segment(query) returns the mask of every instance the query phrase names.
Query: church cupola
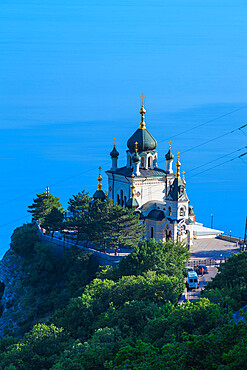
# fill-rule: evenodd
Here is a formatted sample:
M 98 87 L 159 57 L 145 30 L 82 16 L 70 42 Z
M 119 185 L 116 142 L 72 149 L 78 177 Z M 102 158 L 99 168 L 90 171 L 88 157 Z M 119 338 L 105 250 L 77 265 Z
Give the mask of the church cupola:
M 141 175 L 140 174 L 140 169 L 139 171 L 140 166 L 141 158 L 138 153 L 138 142 L 136 142 L 135 145 L 135 153 L 132 158 L 133 166 L 134 175 L 137 176 Z
M 101 167 L 99 167 L 99 175 L 97 179 L 98 181 L 98 186 L 97 190 L 94 194 L 93 196 L 94 200 L 98 199 L 104 201 L 106 198 L 106 196 L 103 190 L 102 191 L 102 186 L 101 182 L 102 180 L 101 171 Z
M 146 111 L 144 107 L 143 100 L 144 95 L 142 95 L 142 106 L 140 110 L 141 118 L 140 124 L 139 127 L 129 139 L 127 142 L 127 146 L 132 154 L 135 150 L 135 143 L 138 142 L 138 152 L 149 151 L 155 150 L 157 146 L 157 142 L 156 141 L 151 134 L 147 131 L 144 118 Z
M 178 155 L 176 164 L 177 170 L 176 174 L 176 178 L 180 178 L 180 170 L 181 164 L 179 160 L 180 151 L 179 153 L 178 151 L 177 155 Z
M 185 171 L 182 172 L 183 176 L 182 182 L 185 186 L 186 184 L 185 178 L 184 174 L 185 176 Z
M 116 170 L 117 168 L 117 164 L 119 153 L 116 149 L 115 144 L 115 142 L 116 138 L 114 136 L 114 145 L 113 149 L 110 154 L 110 155 L 112 159 L 112 166 L 111 170 Z
M 135 209 L 139 207 L 139 205 L 135 197 L 135 195 L 134 188 L 135 190 L 134 179 L 135 175 L 133 173 L 132 175 L 132 183 L 130 187 L 131 189 L 131 195 L 129 200 L 127 201 L 126 206 L 127 208 L 131 209 Z
M 172 174 L 173 172 L 172 165 L 174 157 L 174 156 L 171 151 L 171 141 L 169 141 L 169 150 L 165 156 L 166 160 L 166 173 L 168 174 Z

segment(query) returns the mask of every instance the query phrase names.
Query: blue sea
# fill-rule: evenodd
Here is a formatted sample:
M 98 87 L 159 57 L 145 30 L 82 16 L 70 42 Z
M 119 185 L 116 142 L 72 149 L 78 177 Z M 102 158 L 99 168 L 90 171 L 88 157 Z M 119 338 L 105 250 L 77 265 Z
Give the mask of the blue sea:
M 210 226 L 212 213 L 214 227 L 237 237 L 243 237 L 247 210 L 247 156 L 237 157 L 247 151 L 247 128 L 238 129 L 247 123 L 247 4 L 243 1 L 226 0 L 188 1 L 177 0 L 159 1 L 86 1 L 52 0 L 4 1 L 0 3 L 0 138 L 1 181 L 0 186 L 0 258 L 9 247 L 10 237 L 15 228 L 30 220 L 27 208 L 35 196 L 49 186 L 52 194 L 59 197 L 65 208 L 69 197 L 85 188 L 91 196 L 97 187 L 98 166 L 102 166 L 103 172 L 111 167 L 110 153 L 115 135 L 117 148 L 120 153 L 119 166 L 126 165 L 126 141 L 138 127 L 140 119 L 141 94 L 145 93 L 146 122 L 147 128 L 157 141 L 159 154 L 158 167 L 165 168 L 165 155 L 168 149 L 168 141 L 172 139 L 172 150 L 175 155 L 180 150 L 181 171 L 186 171 L 187 192 L 196 215 L 196 220 Z M 107 190 L 107 178 L 103 174 L 103 187 Z

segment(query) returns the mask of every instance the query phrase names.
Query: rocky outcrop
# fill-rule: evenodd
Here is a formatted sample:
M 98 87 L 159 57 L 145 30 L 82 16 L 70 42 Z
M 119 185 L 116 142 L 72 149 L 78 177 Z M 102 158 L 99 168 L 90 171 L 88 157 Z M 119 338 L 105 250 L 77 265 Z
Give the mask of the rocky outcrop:
M 10 248 L 6 253 L 3 258 L 0 262 L 0 337 L 7 333 L 15 332 L 18 327 L 18 322 L 23 313 L 21 301 L 24 293 L 21 281 L 22 276 L 23 266 L 22 258 L 14 253 Z

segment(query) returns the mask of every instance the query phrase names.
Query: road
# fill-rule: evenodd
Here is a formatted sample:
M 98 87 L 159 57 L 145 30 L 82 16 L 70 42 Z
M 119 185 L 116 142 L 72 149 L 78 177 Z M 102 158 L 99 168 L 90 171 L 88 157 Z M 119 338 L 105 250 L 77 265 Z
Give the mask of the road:
M 188 290 L 186 289 L 184 296 L 185 299 L 191 301 L 202 298 L 201 297 L 201 292 L 212 278 L 216 275 L 218 271 L 217 267 L 213 266 L 209 266 L 211 267 L 208 267 L 208 274 L 200 275 L 198 275 L 199 279 L 199 287 L 198 289 Z

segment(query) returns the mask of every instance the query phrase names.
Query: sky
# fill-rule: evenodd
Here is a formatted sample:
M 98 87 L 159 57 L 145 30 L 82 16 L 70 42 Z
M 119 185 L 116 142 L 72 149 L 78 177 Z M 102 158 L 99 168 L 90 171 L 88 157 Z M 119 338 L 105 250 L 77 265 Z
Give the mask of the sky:
M 146 123 L 148 129 L 158 142 L 159 167 L 165 167 L 164 156 L 168 149 L 168 141 L 172 139 L 172 150 L 174 154 L 180 151 L 181 170 L 186 170 L 187 192 L 196 215 L 196 220 L 209 227 L 213 213 L 214 227 L 238 237 L 243 236 L 247 211 L 247 155 L 241 158 L 236 157 L 247 151 L 247 129 L 237 130 L 247 122 L 247 1 L 229 0 L 164 0 L 160 1 L 66 0 L 2 0 L 0 4 L 0 148 L 1 172 L 0 195 L 0 258 L 8 248 L 13 229 L 31 220 L 26 211 L 36 194 L 42 192 L 48 184 L 51 194 L 59 197 L 65 208 L 69 197 L 85 188 L 92 195 L 97 185 L 97 175 L 99 165 L 105 171 L 111 167 L 110 153 L 115 135 L 117 148 L 120 153 L 119 165 L 125 165 L 126 141 L 138 127 L 140 119 L 141 94 L 145 93 Z M 107 177 L 103 175 L 103 186 L 107 190 Z

